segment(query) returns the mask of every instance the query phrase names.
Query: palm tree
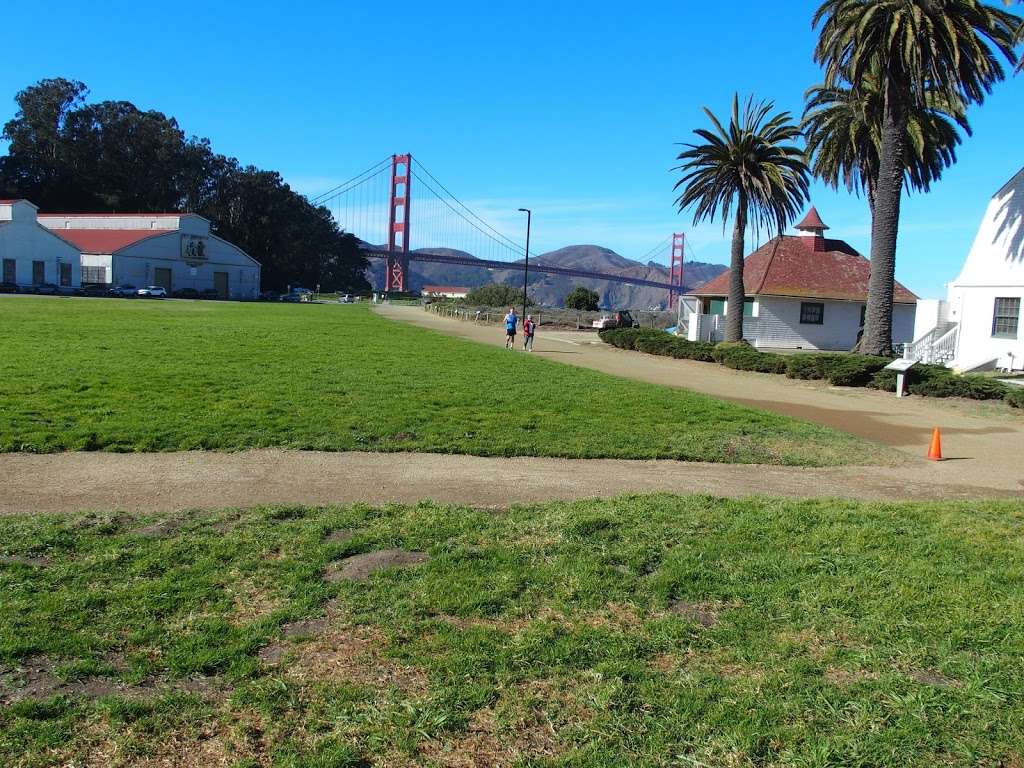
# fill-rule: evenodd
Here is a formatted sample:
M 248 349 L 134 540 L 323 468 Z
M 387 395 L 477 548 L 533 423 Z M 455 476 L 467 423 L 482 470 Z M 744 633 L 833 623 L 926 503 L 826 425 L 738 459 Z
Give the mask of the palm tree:
M 737 94 L 733 97 L 731 119 L 727 130 L 706 106 L 704 110 L 715 130 L 696 129 L 694 133 L 706 143 L 684 144 L 687 148 L 676 157 L 683 163 L 674 169 L 683 172 L 675 187 L 682 190 L 676 202 L 680 212 L 694 205 L 694 223 L 720 215 L 724 223 L 735 212 L 731 249 L 730 282 L 726 328 L 726 341 L 741 341 L 743 337 L 743 310 L 745 295 L 743 280 L 744 240 L 748 220 L 752 220 L 757 233 L 762 228 L 780 233 L 801 210 L 808 198 L 809 174 L 802 149 L 790 143 L 800 136 L 800 131 L 787 111 L 772 115 L 775 103 L 764 101 L 755 103 L 751 95 L 741 113 Z
M 807 143 L 807 152 L 814 175 L 836 190 L 842 184 L 850 192 L 864 193 L 873 212 L 879 167 L 884 101 L 877 76 L 864 76 L 857 87 L 818 85 L 808 89 L 802 127 Z M 905 144 L 904 187 L 916 191 L 927 192 L 944 170 L 956 161 L 955 148 L 962 142 L 958 128 L 971 136 L 971 131 L 962 102 L 952 102 L 944 94 L 928 89 L 923 104 L 912 107 L 908 116 Z
M 883 103 L 881 126 L 878 138 L 878 167 L 873 192 L 870 283 L 862 348 L 868 354 L 890 353 L 896 248 L 901 197 L 906 172 L 907 128 L 912 111 L 925 105 L 926 93 L 931 89 L 953 103 L 981 103 L 995 84 L 1006 76 L 997 56 L 1001 53 L 1011 64 L 1017 62 L 1013 47 L 1019 17 L 978 0 L 825 0 L 814 15 L 813 26 L 822 28 L 814 59 L 824 67 L 826 87 L 837 87 L 845 83 L 860 84 L 865 77 L 877 76 Z

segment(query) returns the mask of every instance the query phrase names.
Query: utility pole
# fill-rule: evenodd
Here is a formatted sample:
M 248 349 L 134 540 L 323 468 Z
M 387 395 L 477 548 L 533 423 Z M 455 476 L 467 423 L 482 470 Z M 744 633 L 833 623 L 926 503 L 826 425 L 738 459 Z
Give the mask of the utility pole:
M 528 277 L 529 255 L 530 232 L 531 226 L 532 213 L 530 209 L 520 208 L 519 211 L 527 213 L 527 225 L 526 234 L 525 257 L 524 276 L 523 291 L 523 321 L 525 321 L 527 310 L 527 283 Z

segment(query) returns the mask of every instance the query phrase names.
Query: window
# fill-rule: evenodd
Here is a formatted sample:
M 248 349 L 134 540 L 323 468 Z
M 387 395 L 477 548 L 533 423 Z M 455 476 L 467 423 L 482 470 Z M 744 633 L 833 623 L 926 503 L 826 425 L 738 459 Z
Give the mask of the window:
M 45 282 L 45 262 L 40 260 L 34 260 L 32 263 L 32 281 L 33 285 L 39 285 Z
M 71 286 L 72 280 L 72 265 L 69 263 L 59 263 L 59 280 L 61 286 Z
M 992 336 L 999 338 L 1006 338 L 1017 339 L 1018 333 L 1021 298 L 1017 297 L 1003 297 L 995 299 Z
M 707 306 L 707 314 L 712 315 L 725 315 L 725 299 L 709 299 Z
M 3 274 L 2 278 L 3 282 L 16 283 L 16 261 L 13 259 L 3 259 Z
M 102 284 L 107 283 L 106 270 L 106 266 L 81 266 L 81 280 L 83 284 Z
M 816 302 L 801 302 L 800 313 L 800 324 L 823 324 L 824 308 L 824 304 Z

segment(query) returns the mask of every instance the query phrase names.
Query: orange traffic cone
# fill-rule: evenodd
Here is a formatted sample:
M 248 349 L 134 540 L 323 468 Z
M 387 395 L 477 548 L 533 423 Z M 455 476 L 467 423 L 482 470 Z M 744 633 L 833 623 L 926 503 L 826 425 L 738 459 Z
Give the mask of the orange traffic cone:
M 933 431 L 930 446 L 926 458 L 935 461 L 942 461 L 941 444 L 941 436 L 939 428 L 937 427 L 933 429 Z

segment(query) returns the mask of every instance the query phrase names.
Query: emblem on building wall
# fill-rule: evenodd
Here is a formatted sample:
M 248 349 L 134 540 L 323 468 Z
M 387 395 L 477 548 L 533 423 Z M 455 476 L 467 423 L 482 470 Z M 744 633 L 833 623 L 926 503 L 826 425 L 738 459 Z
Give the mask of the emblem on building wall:
M 200 236 L 188 235 L 182 235 L 181 248 L 181 258 L 191 267 L 196 267 L 202 265 L 208 260 L 206 238 Z

